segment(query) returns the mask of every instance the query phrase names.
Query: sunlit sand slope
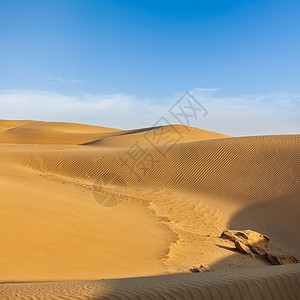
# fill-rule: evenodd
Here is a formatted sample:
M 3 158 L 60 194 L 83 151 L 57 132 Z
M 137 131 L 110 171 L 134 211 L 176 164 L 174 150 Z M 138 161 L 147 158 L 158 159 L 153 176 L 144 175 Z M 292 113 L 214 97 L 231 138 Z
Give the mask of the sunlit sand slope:
M 175 239 L 169 230 L 161 225 L 159 220 L 140 204 L 124 203 L 111 210 L 98 204 L 90 193 L 69 181 L 50 179 L 41 174 L 14 164 L 1 160 L 1 166 L 0 183 L 1 187 L 0 204 L 0 281 L 90 279 L 148 275 L 154 275 L 164 273 L 165 269 L 161 260 L 167 253 L 168 245 Z M 6 156 L 1 153 L 0 157 Z
M 178 299 L 185 300 L 189 299 L 210 300 L 220 299 L 225 300 L 240 299 L 271 300 L 284 299 L 295 300 L 299 299 L 300 289 L 300 265 L 277 266 L 273 266 L 266 268 L 253 268 L 230 271 L 219 271 L 208 273 L 171 275 L 165 276 L 93 281 L 59 282 L 31 283 L 24 283 L 0 285 L 0 291 L 1 299 L 112 299 Z

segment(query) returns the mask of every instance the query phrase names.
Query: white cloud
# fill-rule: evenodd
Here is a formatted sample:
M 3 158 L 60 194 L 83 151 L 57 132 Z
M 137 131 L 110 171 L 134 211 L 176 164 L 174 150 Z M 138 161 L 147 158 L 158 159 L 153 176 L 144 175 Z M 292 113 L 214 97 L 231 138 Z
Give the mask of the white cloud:
M 12 90 L 0 92 L 0 119 L 27 119 L 51 121 L 59 121 L 83 123 L 125 129 L 139 128 L 152 126 L 162 115 L 171 123 L 178 123 L 168 110 L 182 95 L 178 95 L 165 99 L 140 99 L 132 95 L 122 94 L 98 95 L 94 94 L 78 95 L 67 95 L 44 91 L 30 90 Z M 191 126 L 236 136 L 245 135 L 268 134 L 298 133 L 300 127 L 299 114 L 300 95 L 292 95 L 285 92 L 279 92 L 268 94 L 247 95 L 236 97 L 221 97 L 217 89 L 207 89 L 197 88 L 191 91 L 195 97 L 208 111 L 207 116 L 191 121 Z
M 202 88 L 198 87 L 196 88 L 195 88 L 191 91 L 192 93 L 203 92 L 215 92 L 220 90 L 217 88 Z

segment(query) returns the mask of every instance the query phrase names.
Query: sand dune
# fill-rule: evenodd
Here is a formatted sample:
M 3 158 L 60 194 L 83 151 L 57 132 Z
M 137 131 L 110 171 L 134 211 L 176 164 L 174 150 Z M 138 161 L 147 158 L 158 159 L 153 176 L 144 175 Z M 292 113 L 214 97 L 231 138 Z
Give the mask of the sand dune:
M 23 121 L 14 121 L 0 120 L 0 143 L 17 144 L 78 144 L 105 137 L 120 131 L 120 130 L 110 128 L 70 123 L 54 122 Z
M 252 296 L 256 293 L 262 298 L 261 289 L 268 285 L 268 297 L 275 299 L 284 299 L 285 295 L 295 295 L 299 286 L 299 266 L 270 267 L 269 262 L 237 253 L 230 242 L 219 238 L 224 229 L 251 229 L 271 236 L 271 247 L 284 253 L 291 253 L 300 259 L 299 243 L 300 214 L 299 197 L 299 135 L 258 136 L 237 138 L 190 127 L 176 125 L 125 131 L 103 127 L 66 123 L 57 123 L 30 121 L 12 121 L 0 120 L 0 184 L 1 188 L 0 207 L 0 282 L 75 280 L 89 280 L 149 276 L 190 272 L 190 268 L 201 264 L 208 265 L 214 272 L 161 277 L 61 283 L 0 284 L 0 296 L 21 297 L 36 290 L 44 297 L 58 297 L 60 290 L 67 298 L 76 295 L 80 298 L 102 296 L 111 299 L 119 294 L 129 298 L 135 285 L 138 297 L 155 287 L 153 298 L 171 299 L 173 294 L 180 299 L 192 299 L 191 292 L 204 295 L 204 289 L 212 295 L 226 287 L 227 298 L 242 290 Z
M 137 141 L 146 146 L 150 143 L 145 137 L 145 132 L 152 131 L 153 136 L 167 132 L 169 140 L 168 143 L 193 141 L 209 139 L 224 138 L 229 136 L 213 132 L 185 126 L 177 125 L 173 125 L 131 130 L 120 130 L 111 128 L 71 123 L 56 122 L 24 121 L 0 120 L 0 143 L 15 144 L 92 144 L 95 146 L 107 146 L 130 147 L 133 143 Z M 166 140 L 162 142 L 166 145 Z
M 168 126 L 163 126 L 146 128 L 137 130 L 131 130 L 122 132 L 119 134 L 110 136 L 87 143 L 87 145 L 94 146 L 102 147 L 125 148 L 130 148 L 136 143 L 144 147 L 158 147 L 167 145 L 197 141 L 203 140 L 225 138 L 229 137 L 229 136 L 222 134 L 181 125 L 166 125 Z

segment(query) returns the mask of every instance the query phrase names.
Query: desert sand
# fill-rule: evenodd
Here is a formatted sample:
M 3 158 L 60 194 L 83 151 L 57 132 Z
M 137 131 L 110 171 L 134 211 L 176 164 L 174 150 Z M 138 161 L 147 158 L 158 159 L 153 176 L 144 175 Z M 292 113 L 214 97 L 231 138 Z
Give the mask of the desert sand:
M 299 165 L 300 135 L 286 135 L 235 137 L 181 125 L 173 125 L 132 130 L 123 130 L 70 123 L 0 120 L 0 299 L 195 299 L 298 299 L 300 292 L 300 264 L 272 266 L 268 260 L 238 253 L 232 242 L 220 237 L 224 229 L 253 230 L 270 236 L 270 248 L 279 253 L 290 253 L 300 260 L 300 204 Z M 210 271 L 192 274 L 190 269 L 204 265 Z

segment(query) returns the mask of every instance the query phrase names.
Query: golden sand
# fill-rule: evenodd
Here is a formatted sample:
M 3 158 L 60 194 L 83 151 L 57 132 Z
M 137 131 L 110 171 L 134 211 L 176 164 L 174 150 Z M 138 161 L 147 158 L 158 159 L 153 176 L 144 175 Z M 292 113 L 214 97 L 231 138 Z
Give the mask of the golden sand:
M 251 229 L 271 236 L 271 247 L 284 253 L 291 253 L 300 259 L 299 150 L 299 135 L 256 136 L 238 138 L 190 127 L 176 125 L 127 131 L 103 127 L 66 123 L 0 120 L 0 283 L 0 299 L 59 299 L 60 292 L 67 299 L 97 299 L 102 298 L 113 299 L 114 295 L 129 295 L 134 289 L 141 300 L 146 287 L 155 299 L 175 299 L 188 299 L 190 288 L 199 293 L 197 299 L 215 299 L 199 295 L 207 288 L 213 293 L 225 286 L 229 287 L 225 298 L 240 292 L 232 289 L 233 282 L 241 289 L 260 292 L 257 282 L 268 284 L 277 280 L 277 290 L 272 287 L 265 298 L 284 299 L 285 292 L 293 299 L 299 289 L 300 265 L 271 267 L 268 262 L 237 253 L 230 242 L 219 237 L 224 229 Z M 214 272 L 195 274 L 167 275 L 179 273 L 190 273 L 190 268 L 202 265 L 208 265 Z M 10 282 L 33 282 L 37 281 L 61 281 L 57 283 L 6 284 Z M 150 278 L 129 279 L 130 277 L 155 276 Z M 170 289 L 167 294 L 163 295 L 165 289 Z

